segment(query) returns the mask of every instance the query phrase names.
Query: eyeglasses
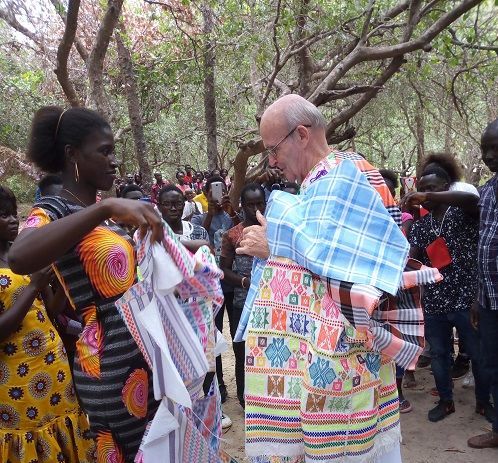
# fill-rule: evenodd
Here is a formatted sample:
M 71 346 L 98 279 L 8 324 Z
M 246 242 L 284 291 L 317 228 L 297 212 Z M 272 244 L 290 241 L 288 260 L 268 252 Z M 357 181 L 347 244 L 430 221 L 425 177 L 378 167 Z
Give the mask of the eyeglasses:
M 278 148 L 286 139 L 292 135 L 299 126 L 303 126 L 309 128 L 312 126 L 309 124 L 300 124 L 295 127 L 283 138 L 274 146 L 269 148 L 266 148 L 265 152 L 267 156 L 272 156 L 276 158 L 277 158 L 277 154 L 276 152 Z
M 184 207 L 185 201 L 178 201 L 174 202 L 161 202 L 158 204 L 168 209 L 172 209 L 174 206 L 176 209 L 180 209 Z

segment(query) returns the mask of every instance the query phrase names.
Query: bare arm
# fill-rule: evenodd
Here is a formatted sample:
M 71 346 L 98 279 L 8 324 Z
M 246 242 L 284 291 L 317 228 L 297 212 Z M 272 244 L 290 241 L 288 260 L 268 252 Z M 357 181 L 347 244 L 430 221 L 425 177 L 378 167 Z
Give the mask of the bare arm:
M 408 207 L 424 203 L 428 201 L 440 204 L 459 207 L 468 215 L 473 218 L 478 219 L 479 217 L 479 212 L 478 205 L 479 197 L 472 193 L 460 191 L 444 191 L 440 192 L 418 192 L 412 193 L 404 197 L 402 201 L 402 207 Z
M 15 331 L 16 331 L 28 312 L 37 296 L 38 296 L 42 288 L 46 287 L 49 281 L 51 273 L 49 269 L 45 269 L 33 275 L 30 282 L 16 299 L 10 308 L 0 315 L 0 341 L 3 341 Z
M 153 206 L 144 202 L 125 199 L 109 198 L 68 216 L 50 223 L 40 228 L 27 229 L 21 232 L 9 250 L 9 265 L 14 272 L 20 274 L 30 274 L 53 263 L 75 245 L 86 235 L 104 220 L 111 217 L 119 222 L 139 226 L 144 229 L 148 227 L 152 227 L 154 240 L 159 240 L 162 233 L 162 221 L 155 212 Z

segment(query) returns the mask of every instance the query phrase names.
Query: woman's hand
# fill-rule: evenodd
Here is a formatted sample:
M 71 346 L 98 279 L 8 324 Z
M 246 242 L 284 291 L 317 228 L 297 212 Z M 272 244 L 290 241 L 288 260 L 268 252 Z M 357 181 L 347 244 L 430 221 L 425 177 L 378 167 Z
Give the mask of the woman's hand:
M 161 242 L 163 235 L 163 229 L 162 220 L 156 212 L 152 204 L 141 201 L 119 198 L 109 198 L 101 201 L 102 207 L 106 208 L 106 215 L 117 222 L 136 226 L 140 228 L 140 233 L 143 238 L 148 229 L 152 229 L 152 241 Z
M 41 291 L 45 289 L 55 277 L 54 271 L 51 266 L 48 266 L 30 275 L 30 283 L 37 291 Z
M 422 204 L 427 201 L 427 193 L 423 192 L 413 192 L 404 196 L 401 200 L 399 205 L 401 210 L 405 211 L 406 210 L 410 210 L 417 206 Z

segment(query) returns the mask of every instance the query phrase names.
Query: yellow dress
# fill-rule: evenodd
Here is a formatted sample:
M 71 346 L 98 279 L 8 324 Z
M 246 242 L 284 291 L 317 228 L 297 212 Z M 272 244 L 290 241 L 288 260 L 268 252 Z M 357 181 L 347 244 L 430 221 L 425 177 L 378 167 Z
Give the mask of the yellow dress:
M 94 463 L 96 459 L 94 440 L 90 437 L 88 420 L 79 407 L 75 392 L 64 346 L 56 330 L 51 322 L 41 301 L 36 299 L 17 330 L 0 343 L 0 462 L 21 463 L 39 462 Z M 0 314 L 10 308 L 29 281 L 28 277 L 17 275 L 7 268 L 0 268 Z

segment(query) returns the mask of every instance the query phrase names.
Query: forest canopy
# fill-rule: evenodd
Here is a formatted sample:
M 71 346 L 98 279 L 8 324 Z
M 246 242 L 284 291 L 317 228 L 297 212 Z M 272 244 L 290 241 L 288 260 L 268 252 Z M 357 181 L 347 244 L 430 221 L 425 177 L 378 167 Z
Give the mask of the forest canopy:
M 391 168 L 402 175 L 413 174 L 420 158 L 430 151 L 454 153 L 463 166 L 466 180 L 478 184 L 488 175 L 480 161 L 479 137 L 486 123 L 498 116 L 498 8 L 496 0 L 368 0 L 354 1 L 300 0 L 227 0 L 215 1 L 168 0 L 0 0 L 0 144 L 3 148 L 0 173 L 15 186 L 21 184 L 11 178 L 23 171 L 29 179 L 34 173 L 20 153 L 25 151 L 31 116 L 40 105 L 53 104 L 65 107 L 83 105 L 99 110 L 108 118 L 115 132 L 121 174 L 140 171 L 149 185 L 156 170 L 171 178 L 179 165 L 191 164 L 196 169 L 227 167 L 238 183 L 261 166 L 259 154 L 263 148 L 258 136 L 258 119 L 266 106 L 283 94 L 298 93 L 320 107 L 328 122 L 327 135 L 331 144 L 361 152 L 377 166 Z

